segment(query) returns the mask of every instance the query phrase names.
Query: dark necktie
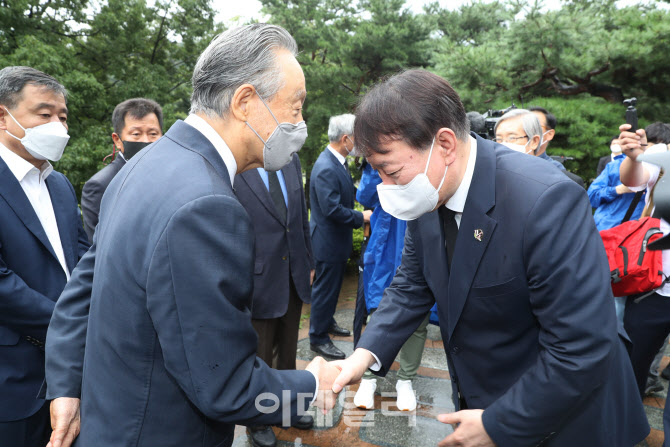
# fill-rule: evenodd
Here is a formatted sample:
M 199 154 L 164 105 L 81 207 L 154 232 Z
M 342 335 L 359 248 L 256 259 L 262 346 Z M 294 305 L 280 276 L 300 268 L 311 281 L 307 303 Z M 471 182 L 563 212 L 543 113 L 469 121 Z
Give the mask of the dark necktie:
M 445 247 L 449 264 L 449 268 L 452 264 L 452 260 L 458 231 L 458 227 L 455 218 L 456 212 L 449 209 L 445 206 L 440 206 L 439 212 L 444 230 L 445 238 Z
M 281 186 L 278 179 L 277 173 L 273 171 L 268 171 L 269 191 L 271 197 L 282 223 L 286 223 L 287 219 L 287 209 L 284 197 L 282 191 Z

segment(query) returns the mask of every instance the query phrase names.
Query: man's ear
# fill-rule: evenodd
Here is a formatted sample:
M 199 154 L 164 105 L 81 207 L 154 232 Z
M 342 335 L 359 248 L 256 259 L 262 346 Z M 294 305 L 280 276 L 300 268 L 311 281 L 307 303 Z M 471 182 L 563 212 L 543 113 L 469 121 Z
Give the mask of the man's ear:
M 530 140 L 529 145 L 528 145 L 531 150 L 532 148 L 534 155 L 539 149 L 540 151 L 540 135 L 536 135 Z
M 11 119 L 5 109 L 5 106 L 1 105 L 0 106 L 0 130 L 4 130 L 8 129 L 7 124 L 7 119 Z
M 112 136 L 113 141 L 115 146 L 116 146 L 116 149 L 122 153 L 124 152 L 123 144 L 121 139 L 119 135 L 115 133 L 113 133 Z
M 247 122 L 250 111 L 250 102 L 256 94 L 255 88 L 250 84 L 244 84 L 239 87 L 236 90 L 231 101 L 230 108 L 231 114 L 240 121 Z
M 555 130 L 553 129 L 551 129 L 547 131 L 545 137 L 544 135 L 543 141 L 546 142 L 552 141 L 555 135 Z
M 438 130 L 436 137 L 435 146 L 434 150 L 438 149 L 442 157 L 444 157 L 447 165 L 451 165 L 456 157 L 456 151 L 458 144 L 458 140 L 452 129 L 444 127 Z

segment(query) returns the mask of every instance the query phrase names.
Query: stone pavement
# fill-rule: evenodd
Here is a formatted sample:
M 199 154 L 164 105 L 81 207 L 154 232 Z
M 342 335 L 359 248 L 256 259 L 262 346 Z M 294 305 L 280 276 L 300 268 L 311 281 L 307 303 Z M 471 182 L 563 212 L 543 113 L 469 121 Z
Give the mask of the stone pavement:
M 395 406 L 395 376 L 398 366 L 395 362 L 390 373 L 383 379 L 379 378 L 374 410 L 361 410 L 353 406 L 353 397 L 358 385 L 351 386 L 346 394 L 342 393 L 335 409 L 325 416 L 317 409 L 310 409 L 316 421 L 314 430 L 305 431 L 292 428 L 288 429 L 274 428 L 280 447 L 296 446 L 312 447 L 371 447 L 375 446 L 392 447 L 433 447 L 452 431 L 451 427 L 435 420 L 438 414 L 453 411 L 449 374 L 439 328 L 429 324 L 428 337 L 418 375 L 414 382 L 418 403 L 416 412 L 399 412 Z M 662 415 L 668 388 L 668 381 L 662 380 L 665 390 L 643 400 L 652 430 L 647 439 L 635 447 L 663 447 L 663 433 Z M 351 330 L 353 322 L 357 277 L 352 275 L 346 277 L 340 296 L 335 317 L 338 324 Z M 300 331 L 297 358 L 297 367 L 303 369 L 316 354 L 309 349 L 308 331 L 310 306 L 304 305 L 303 310 L 302 327 Z M 353 351 L 353 337 L 333 337 L 334 343 L 349 356 Z M 251 447 L 244 427 L 237 426 L 234 447 Z M 670 361 L 670 347 L 668 345 L 661 369 Z

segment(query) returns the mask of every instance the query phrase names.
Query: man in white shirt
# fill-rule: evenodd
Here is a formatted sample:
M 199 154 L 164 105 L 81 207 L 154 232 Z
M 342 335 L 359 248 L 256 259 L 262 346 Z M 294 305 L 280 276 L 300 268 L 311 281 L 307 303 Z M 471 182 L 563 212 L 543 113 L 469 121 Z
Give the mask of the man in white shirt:
M 48 326 L 55 303 L 80 257 L 87 251 L 88 245 L 82 224 L 73 187 L 63 175 L 54 171 L 48 160 L 58 161 L 68 140 L 66 89 L 52 77 L 30 67 L 8 67 L 0 70 L 0 397 L 0 435 L 3 445 L 33 447 L 46 445 L 49 432 L 49 405 L 36 397 L 44 378 L 44 343 Z

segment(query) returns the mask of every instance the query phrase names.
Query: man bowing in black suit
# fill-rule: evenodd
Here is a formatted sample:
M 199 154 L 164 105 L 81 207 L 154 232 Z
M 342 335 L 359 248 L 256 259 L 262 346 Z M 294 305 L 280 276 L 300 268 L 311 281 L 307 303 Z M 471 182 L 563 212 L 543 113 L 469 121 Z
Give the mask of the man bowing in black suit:
M 401 264 L 351 358 L 338 363 L 343 369 L 332 390 L 336 392 L 369 369 L 385 375 L 403 344 L 418 327 L 433 304 L 437 303 L 456 412 L 439 416 L 439 421 L 458 426 L 439 446 L 548 446 L 631 447 L 650 432 L 624 343 L 625 333 L 617 326 L 607 259 L 585 191 L 556 169 L 536 157 L 529 157 L 468 133 L 468 120 L 458 95 L 444 79 L 425 71 L 413 70 L 395 76 L 371 89 L 358 108 L 355 129 L 357 141 L 372 166 L 378 170 L 384 183 L 378 187 L 380 203 L 392 216 L 409 221 Z
M 255 237 L 254 285 L 251 310 L 252 314 L 252 324 L 258 336 L 257 356 L 278 370 L 296 370 L 297 342 L 302 304 L 310 302 L 310 286 L 315 271 L 309 232 L 309 224 L 304 194 L 302 171 L 298 155 L 295 154 L 290 164 L 275 172 L 259 168 L 246 171 L 236 176 L 236 195 L 251 219 Z M 276 438 L 271 427 L 264 425 L 247 428 L 255 447 L 270 447 L 276 445 Z M 313 417 L 305 414 L 292 426 L 308 430 L 313 424 Z
M 161 106 L 153 100 L 142 98 L 132 98 L 117 105 L 112 113 L 114 151 L 119 155 L 113 161 L 90 178 L 83 186 L 81 200 L 81 206 L 85 229 L 90 242 L 93 242 L 93 234 L 98 223 L 101 199 L 109 184 L 126 162 L 142 149 L 162 137 L 163 116 Z

